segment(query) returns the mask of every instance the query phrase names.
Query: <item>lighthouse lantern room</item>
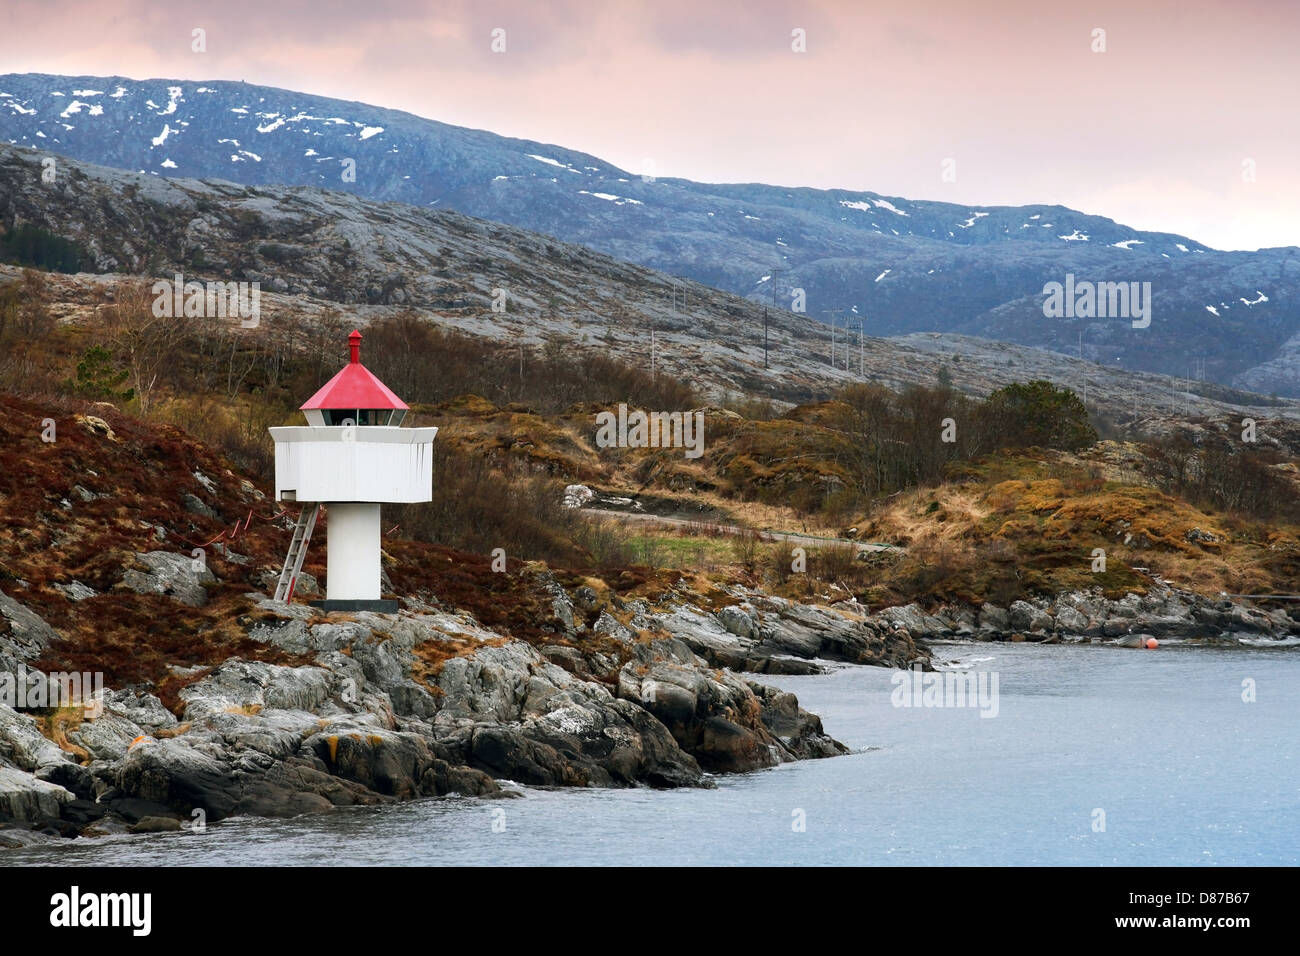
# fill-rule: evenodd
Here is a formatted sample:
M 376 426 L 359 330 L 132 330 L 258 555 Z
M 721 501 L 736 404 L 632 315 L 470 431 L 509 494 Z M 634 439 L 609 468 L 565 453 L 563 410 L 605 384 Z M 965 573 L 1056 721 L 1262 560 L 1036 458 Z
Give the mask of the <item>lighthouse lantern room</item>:
M 301 407 L 309 425 L 269 428 L 275 444 L 275 499 L 303 505 L 275 594 L 277 600 L 290 601 L 321 505 L 327 507 L 327 555 L 326 600 L 311 603 L 326 610 L 358 610 L 397 611 L 397 602 L 380 598 L 381 503 L 432 501 L 432 447 L 438 428 L 400 428 L 409 407 L 360 362 L 361 332 L 355 330 L 349 335 L 350 361 Z

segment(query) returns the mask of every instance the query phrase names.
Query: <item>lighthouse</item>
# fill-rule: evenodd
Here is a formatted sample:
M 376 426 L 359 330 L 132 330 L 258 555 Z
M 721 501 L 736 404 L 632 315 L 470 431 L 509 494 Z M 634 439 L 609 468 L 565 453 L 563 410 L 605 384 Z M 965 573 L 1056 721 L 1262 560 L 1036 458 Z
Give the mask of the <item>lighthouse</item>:
M 438 428 L 400 428 L 409 407 L 360 362 L 361 332 L 354 330 L 349 336 L 349 362 L 301 407 L 308 425 L 269 428 L 275 445 L 275 494 L 277 501 L 302 505 L 274 598 L 290 602 L 320 508 L 326 507 L 327 525 L 326 600 L 310 602 L 326 611 L 397 611 L 397 601 L 381 599 L 381 504 L 432 501 L 432 447 Z

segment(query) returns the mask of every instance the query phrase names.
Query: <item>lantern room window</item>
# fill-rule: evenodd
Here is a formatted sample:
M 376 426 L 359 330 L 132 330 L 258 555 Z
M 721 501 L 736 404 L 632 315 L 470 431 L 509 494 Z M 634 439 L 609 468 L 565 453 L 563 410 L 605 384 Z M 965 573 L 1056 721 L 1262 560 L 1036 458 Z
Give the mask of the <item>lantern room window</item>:
M 341 426 L 350 422 L 359 426 L 398 426 L 405 416 L 406 409 L 322 409 L 324 424 L 328 426 Z

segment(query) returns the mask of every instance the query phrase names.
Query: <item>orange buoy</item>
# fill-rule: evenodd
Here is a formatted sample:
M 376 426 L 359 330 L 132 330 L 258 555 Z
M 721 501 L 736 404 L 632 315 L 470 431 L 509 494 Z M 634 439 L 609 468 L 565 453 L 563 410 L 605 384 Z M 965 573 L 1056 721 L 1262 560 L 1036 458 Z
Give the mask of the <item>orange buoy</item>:
M 1152 638 L 1147 638 L 1143 646 L 1147 649 L 1155 649 L 1159 646 L 1158 642 L 1155 638 L 1151 637 Z

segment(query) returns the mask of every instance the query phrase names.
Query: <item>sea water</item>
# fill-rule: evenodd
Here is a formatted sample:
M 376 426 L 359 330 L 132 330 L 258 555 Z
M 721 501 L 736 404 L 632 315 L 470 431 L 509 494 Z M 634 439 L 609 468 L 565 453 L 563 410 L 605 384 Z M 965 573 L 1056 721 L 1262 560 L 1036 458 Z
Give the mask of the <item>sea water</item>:
M 933 647 L 948 668 L 996 674 L 996 717 L 988 707 L 901 706 L 896 670 L 843 665 L 824 675 L 760 679 L 797 694 L 803 707 L 821 715 L 826 731 L 853 749 L 848 756 L 792 763 L 756 773 L 714 777 L 717 789 L 522 790 L 520 799 L 435 798 L 381 808 L 358 808 L 288 820 L 234 819 L 209 826 L 206 832 L 81 839 L 0 854 L 0 865 L 462 865 L 466 864 L 777 865 L 1239 865 L 1300 864 L 1300 649 L 1293 647 L 1215 647 L 1169 641 L 1156 651 L 1094 645 L 948 644 Z

